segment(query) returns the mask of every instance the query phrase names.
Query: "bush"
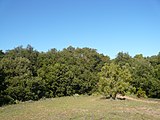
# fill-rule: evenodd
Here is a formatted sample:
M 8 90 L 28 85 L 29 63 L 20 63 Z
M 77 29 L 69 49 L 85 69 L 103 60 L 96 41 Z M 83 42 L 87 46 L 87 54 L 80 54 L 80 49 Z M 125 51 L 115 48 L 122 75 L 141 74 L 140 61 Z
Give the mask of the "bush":
M 146 93 L 147 92 L 143 91 L 140 87 L 139 90 L 137 92 L 137 97 L 140 98 L 147 98 Z

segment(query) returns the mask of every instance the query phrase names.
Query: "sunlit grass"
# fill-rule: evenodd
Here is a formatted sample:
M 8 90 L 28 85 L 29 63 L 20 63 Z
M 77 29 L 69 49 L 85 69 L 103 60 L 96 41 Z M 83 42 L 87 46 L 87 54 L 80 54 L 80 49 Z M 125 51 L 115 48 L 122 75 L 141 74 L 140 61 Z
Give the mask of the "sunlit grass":
M 106 120 L 110 119 L 115 120 L 121 119 L 119 120 L 140 120 L 144 119 L 144 120 L 148 119 L 157 120 L 160 118 L 160 104 L 159 102 L 155 103 L 148 103 L 140 101 L 124 100 L 109 100 L 103 99 L 102 100 L 100 96 L 81 96 L 77 97 L 67 97 L 55 98 L 37 101 L 35 102 L 26 102 L 14 105 L 10 105 L 6 106 L 0 108 L 0 120 L 67 120 L 71 119 L 82 120 Z

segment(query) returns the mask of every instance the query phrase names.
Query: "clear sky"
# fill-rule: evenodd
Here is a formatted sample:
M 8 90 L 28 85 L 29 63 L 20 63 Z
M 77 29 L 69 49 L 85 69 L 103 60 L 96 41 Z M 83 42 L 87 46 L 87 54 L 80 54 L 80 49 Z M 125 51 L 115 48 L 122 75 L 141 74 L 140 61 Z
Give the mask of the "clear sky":
M 97 49 L 98 52 L 103 54 L 108 55 L 113 59 L 119 51 L 127 52 L 133 56 L 141 53 L 145 56 L 157 55 L 160 50 L 160 0 L 0 0 L 0 49 L 4 50 L 12 49 L 20 45 L 26 46 L 28 44 L 32 45 L 36 50 L 41 51 L 47 51 L 52 48 L 60 50 L 69 46 L 78 47 L 88 47 Z

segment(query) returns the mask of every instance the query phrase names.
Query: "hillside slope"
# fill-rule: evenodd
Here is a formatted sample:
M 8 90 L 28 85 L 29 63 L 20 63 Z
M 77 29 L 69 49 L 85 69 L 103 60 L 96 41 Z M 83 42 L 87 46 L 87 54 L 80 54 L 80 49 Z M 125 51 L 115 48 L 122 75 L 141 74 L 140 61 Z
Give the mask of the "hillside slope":
M 158 120 L 160 117 L 160 103 L 159 101 L 153 102 L 155 101 L 145 102 L 149 100 L 137 100 L 133 99 L 119 100 L 111 100 L 103 99 L 102 100 L 100 96 L 81 96 L 77 97 L 65 97 L 42 100 L 34 102 L 31 101 L 18 104 L 14 105 L 10 105 L 2 107 L 0 107 L 0 120 L 53 120 L 66 120 L 70 119 L 83 120 L 104 120 L 108 119 L 123 120 L 129 119 L 130 120 L 141 120 L 143 119 L 148 120 L 152 119 L 153 120 Z

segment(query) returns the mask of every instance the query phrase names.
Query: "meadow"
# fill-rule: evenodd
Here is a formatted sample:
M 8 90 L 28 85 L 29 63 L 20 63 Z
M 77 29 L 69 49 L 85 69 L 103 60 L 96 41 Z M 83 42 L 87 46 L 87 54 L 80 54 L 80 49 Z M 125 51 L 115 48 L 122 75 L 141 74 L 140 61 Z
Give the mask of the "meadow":
M 7 105 L 2 107 L 0 107 L 0 120 L 111 120 L 109 119 L 116 120 L 159 120 L 160 118 L 160 102 L 159 100 L 155 100 L 131 98 L 124 100 L 118 100 L 104 99 L 100 96 L 80 96 L 76 97 L 70 96 L 72 97 L 49 98 L 51 99 L 42 99 L 38 101 L 32 101 L 22 102 L 18 104 L 11 105 Z

